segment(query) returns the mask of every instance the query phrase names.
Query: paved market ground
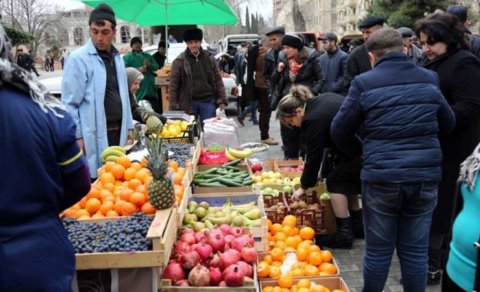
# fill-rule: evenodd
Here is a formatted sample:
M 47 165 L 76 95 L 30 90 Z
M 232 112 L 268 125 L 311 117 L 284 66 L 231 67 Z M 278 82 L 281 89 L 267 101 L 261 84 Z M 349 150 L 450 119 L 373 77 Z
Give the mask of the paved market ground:
M 362 257 L 364 252 L 365 246 L 364 240 L 355 240 L 352 250 L 346 250 L 336 249 L 332 251 L 341 271 L 341 275 L 344 279 L 352 292 L 360 292 L 363 286 L 362 265 Z M 400 267 L 398 258 L 394 256 L 390 270 L 386 286 L 384 292 L 398 292 L 403 291 L 402 287 L 399 283 L 401 276 Z M 259 142 L 260 138 L 259 133 L 258 126 L 252 124 L 246 117 L 245 122 L 245 127 L 239 127 L 239 135 L 240 143 L 253 142 Z M 282 159 L 283 155 L 281 150 L 281 146 L 270 146 L 269 151 L 257 153 L 253 156 L 261 160 L 272 159 Z M 270 136 L 281 142 L 279 124 L 272 115 Z M 428 292 L 441 292 L 439 284 L 435 286 L 429 286 L 427 289 Z

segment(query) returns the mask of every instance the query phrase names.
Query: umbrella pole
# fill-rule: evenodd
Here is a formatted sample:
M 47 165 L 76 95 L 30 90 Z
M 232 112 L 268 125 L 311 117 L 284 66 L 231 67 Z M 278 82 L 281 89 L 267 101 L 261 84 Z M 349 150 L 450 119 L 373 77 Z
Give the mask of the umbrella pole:
M 168 39 L 168 10 L 167 12 L 168 6 L 168 0 L 165 3 L 165 35 L 166 53 L 166 62 L 169 63 L 168 56 L 168 50 L 169 46 Z

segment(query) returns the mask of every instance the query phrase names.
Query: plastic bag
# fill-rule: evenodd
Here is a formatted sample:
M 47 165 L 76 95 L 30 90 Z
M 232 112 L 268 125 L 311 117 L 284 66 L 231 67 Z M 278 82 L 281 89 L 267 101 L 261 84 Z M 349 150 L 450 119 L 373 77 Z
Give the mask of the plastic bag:
M 220 118 L 216 118 L 208 119 L 204 121 L 204 146 L 207 147 L 213 145 L 225 146 L 232 147 L 238 147 L 239 143 L 238 138 L 238 129 L 237 125 L 233 119 L 225 118 Z

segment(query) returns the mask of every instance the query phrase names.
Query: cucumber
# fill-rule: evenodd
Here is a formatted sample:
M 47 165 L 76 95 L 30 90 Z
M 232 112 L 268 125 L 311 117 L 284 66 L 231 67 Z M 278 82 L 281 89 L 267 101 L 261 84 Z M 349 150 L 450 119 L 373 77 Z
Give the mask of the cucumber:
M 195 179 L 194 178 L 193 182 L 196 186 L 197 185 L 201 183 L 205 183 L 207 181 L 203 179 L 197 179 L 199 178 Z
M 195 175 L 195 177 L 199 178 L 203 178 L 205 175 L 209 174 L 213 174 L 217 172 L 218 168 L 214 167 L 212 168 L 202 172 L 197 172 Z
M 238 167 L 230 166 L 223 166 L 221 167 L 234 172 L 238 172 L 243 171 L 237 168 Z
M 204 183 L 201 183 L 197 186 L 204 187 L 224 187 L 227 186 L 221 183 L 216 182 L 210 183 L 202 182 Z
M 243 187 L 244 185 L 240 183 L 238 183 L 233 180 L 222 177 L 219 180 L 219 182 L 224 184 L 228 186 L 235 187 Z
M 222 176 L 218 176 L 217 174 L 217 176 L 209 178 L 204 180 L 207 184 L 208 183 L 218 182 L 219 180 Z
M 253 180 L 251 179 L 243 181 L 243 186 L 249 186 L 253 184 Z

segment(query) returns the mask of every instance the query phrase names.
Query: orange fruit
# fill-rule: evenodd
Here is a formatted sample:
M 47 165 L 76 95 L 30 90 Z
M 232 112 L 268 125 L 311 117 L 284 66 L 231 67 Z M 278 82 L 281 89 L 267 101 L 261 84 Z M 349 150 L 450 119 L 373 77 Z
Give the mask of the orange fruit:
M 286 243 L 283 241 L 276 241 L 274 245 L 274 247 L 279 248 L 283 250 L 287 247 Z
M 319 272 L 319 270 L 316 266 L 309 264 L 307 265 L 306 265 L 304 269 L 305 271 L 305 276 L 317 276 Z
M 278 232 L 281 232 L 283 229 L 282 225 L 278 223 L 276 223 L 272 225 L 271 231 L 272 235 L 274 235 Z
M 337 273 L 337 270 L 334 264 L 330 263 L 322 263 L 319 268 L 320 272 L 323 272 L 332 275 Z
M 110 171 L 114 176 L 117 180 L 119 180 L 123 179 L 125 168 L 123 165 L 119 164 L 115 164 L 111 169 Z
M 309 253 L 307 248 L 303 247 L 297 247 L 296 254 L 297 260 L 302 261 L 303 261 L 307 260 L 308 256 Z
M 114 205 L 114 209 L 117 213 L 119 216 L 124 215 L 123 212 L 123 205 L 126 201 L 119 199 L 115 201 Z
M 140 207 L 145 203 L 147 202 L 147 197 L 144 193 L 140 192 L 133 192 L 130 196 L 129 201 L 133 204 L 138 207 Z
M 260 278 L 261 277 L 268 277 L 270 269 L 270 265 L 266 262 L 265 261 L 261 261 L 257 266 L 257 272 Z
M 103 189 L 101 190 L 100 191 L 100 198 L 102 202 L 104 202 L 108 200 L 110 200 L 114 198 L 114 196 L 109 190 Z
M 269 277 L 271 278 L 278 279 L 281 275 L 282 274 L 281 269 L 277 266 L 270 266 Z
M 270 255 L 271 255 L 273 260 L 275 261 L 279 261 L 283 262 L 285 255 L 282 249 L 275 247 L 270 251 Z
M 288 215 L 286 216 L 285 216 L 282 222 L 282 225 L 286 226 L 295 227 L 297 223 L 297 218 L 293 215 Z
M 132 179 L 136 177 L 135 176 L 137 172 L 137 170 L 135 168 L 131 167 L 129 168 L 127 168 L 124 173 L 124 178 L 127 182 L 128 181 Z
M 286 238 L 285 242 L 288 247 L 296 248 L 297 247 L 299 243 L 298 243 L 296 238 L 290 236 Z
M 292 276 L 295 277 L 303 277 L 305 275 L 305 271 L 304 273 L 303 269 L 297 268 L 295 268 L 291 270 Z
M 131 190 L 135 190 L 138 186 L 142 184 L 142 181 L 137 178 L 137 175 L 140 173 L 138 172 L 137 171 L 136 178 L 134 179 L 132 179 L 128 181 L 128 186 Z
M 284 252 L 288 253 L 287 252 L 295 253 L 296 251 L 296 249 L 292 247 L 290 247 L 288 246 L 284 248 Z
M 316 284 L 316 285 L 312 287 L 310 291 L 313 292 L 330 292 L 330 289 L 329 289 L 323 285 L 319 284 Z
M 92 186 L 88 194 L 87 195 L 88 200 L 90 198 L 94 198 L 101 199 L 100 192 L 98 188 Z
M 174 170 L 174 172 L 178 172 L 177 171 L 179 167 L 178 163 L 176 161 L 172 160 L 171 160 L 168 162 L 168 166 Z
M 110 182 L 104 184 L 102 189 L 107 190 L 111 192 L 114 192 L 115 188 L 115 184 Z
M 115 210 L 111 210 L 109 211 L 104 215 L 107 217 L 118 217 L 119 215 Z
M 292 227 L 288 225 L 284 226 L 283 227 L 283 232 L 288 236 L 293 236 L 297 235 L 299 231 L 297 227 Z
M 180 185 L 182 184 L 183 176 L 182 174 L 176 173 L 175 172 L 173 179 L 173 183 L 176 185 Z
M 131 167 L 137 170 L 137 171 L 143 168 L 143 167 L 140 162 L 134 161 L 136 162 L 131 162 L 130 168 Z
M 274 236 L 274 240 L 277 241 L 285 241 L 287 237 L 285 234 L 286 233 L 281 232 L 277 232 Z
M 145 168 L 141 168 L 143 169 L 138 170 L 136 174 L 135 175 L 135 179 L 136 179 L 141 182 L 141 183 L 146 184 L 147 177 L 151 176 L 150 175 L 150 172 Z
M 187 169 L 188 168 L 182 167 L 178 167 L 177 171 L 176 172 L 184 175 L 186 173 Z
M 119 198 L 125 201 L 130 201 L 130 196 L 135 192 L 131 189 L 127 188 L 128 189 L 123 189 L 120 194 Z
M 148 201 L 144 203 L 141 207 L 141 211 L 146 214 L 155 214 L 156 210 L 150 203 L 150 201 L 149 203 Z
M 310 288 L 299 288 L 295 291 L 300 292 L 310 292 Z
M 105 217 L 100 211 L 91 216 L 92 219 L 106 218 Z
M 75 216 L 78 220 L 79 219 L 82 217 L 86 216 L 90 217 L 90 215 L 88 211 L 84 209 L 79 209 L 81 210 L 77 210 L 75 214 Z
M 135 188 L 135 192 L 139 192 L 144 194 L 146 195 L 148 191 L 146 186 L 142 184 L 143 185 L 140 185 Z
M 301 244 L 300 242 L 297 248 L 300 247 L 304 247 L 308 249 L 310 247 L 308 246 L 314 245 L 313 241 L 309 240 L 302 240 Z
M 81 216 L 78 218 L 76 219 L 79 220 L 87 220 L 91 218 L 89 215 L 85 215 Z
M 309 249 L 309 253 L 316 252 L 321 252 L 321 250 L 319 246 L 315 245 L 310 245 L 308 249 Z
M 77 209 L 76 209 L 72 207 L 67 209 L 62 213 L 62 217 L 69 218 L 74 218 L 76 213 L 79 210 Z
M 92 199 L 88 199 L 85 205 L 85 209 L 87 210 L 90 215 L 92 215 L 99 211 L 100 208 L 102 203 L 101 202 L 100 200 L 95 198 L 90 198 Z
M 266 263 L 271 264 L 273 261 L 272 257 L 269 253 L 268 255 L 264 256 L 262 260 L 263 261 L 268 262 Z
M 302 279 L 298 281 L 296 285 L 297 285 L 298 288 L 310 288 L 311 286 L 311 280 L 307 279 Z
M 282 266 L 282 262 L 280 261 L 273 261 L 271 265 L 269 266 L 275 266 L 279 267 Z
M 100 177 L 100 181 L 103 185 L 104 184 L 111 182 L 109 183 L 114 183 L 115 181 L 115 177 L 112 173 L 108 172 L 104 172 Z
M 111 168 L 115 165 L 115 162 L 111 161 L 106 162 L 102 167 L 102 170 L 104 170 L 104 172 L 110 172 Z
M 99 211 L 104 215 L 107 215 L 108 211 L 110 211 L 114 209 L 114 203 L 112 201 L 108 200 L 104 202 L 103 202 L 101 206 Z
M 122 208 L 122 215 L 130 215 L 134 214 L 137 210 L 137 206 L 129 202 L 124 202 Z
M 273 289 L 275 289 L 271 286 L 266 286 L 262 288 L 262 292 L 273 292 Z
M 269 219 L 267 219 L 267 228 L 270 233 L 273 224 L 271 220 Z
M 293 283 L 293 279 L 292 276 L 286 275 L 281 275 L 279 279 L 278 280 L 278 285 L 282 288 L 288 288 L 292 287 Z
M 131 163 L 130 159 L 126 156 L 121 156 L 117 158 L 115 162 L 118 164 L 122 165 L 125 169 L 129 168 L 131 164 Z
M 316 251 L 312 251 L 314 252 L 310 252 L 308 256 L 308 261 L 311 265 L 318 266 L 321 264 L 322 264 L 323 260 L 321 253 L 322 252 Z
M 299 234 L 300 235 L 302 239 L 307 240 L 312 240 L 314 237 L 315 236 L 315 232 L 312 228 L 307 226 L 300 229 Z
M 323 262 L 328 263 L 330 263 L 332 261 L 333 257 L 332 253 L 330 252 L 332 251 L 327 250 L 323 250 L 322 252 L 321 250 L 322 259 L 323 257 Z

